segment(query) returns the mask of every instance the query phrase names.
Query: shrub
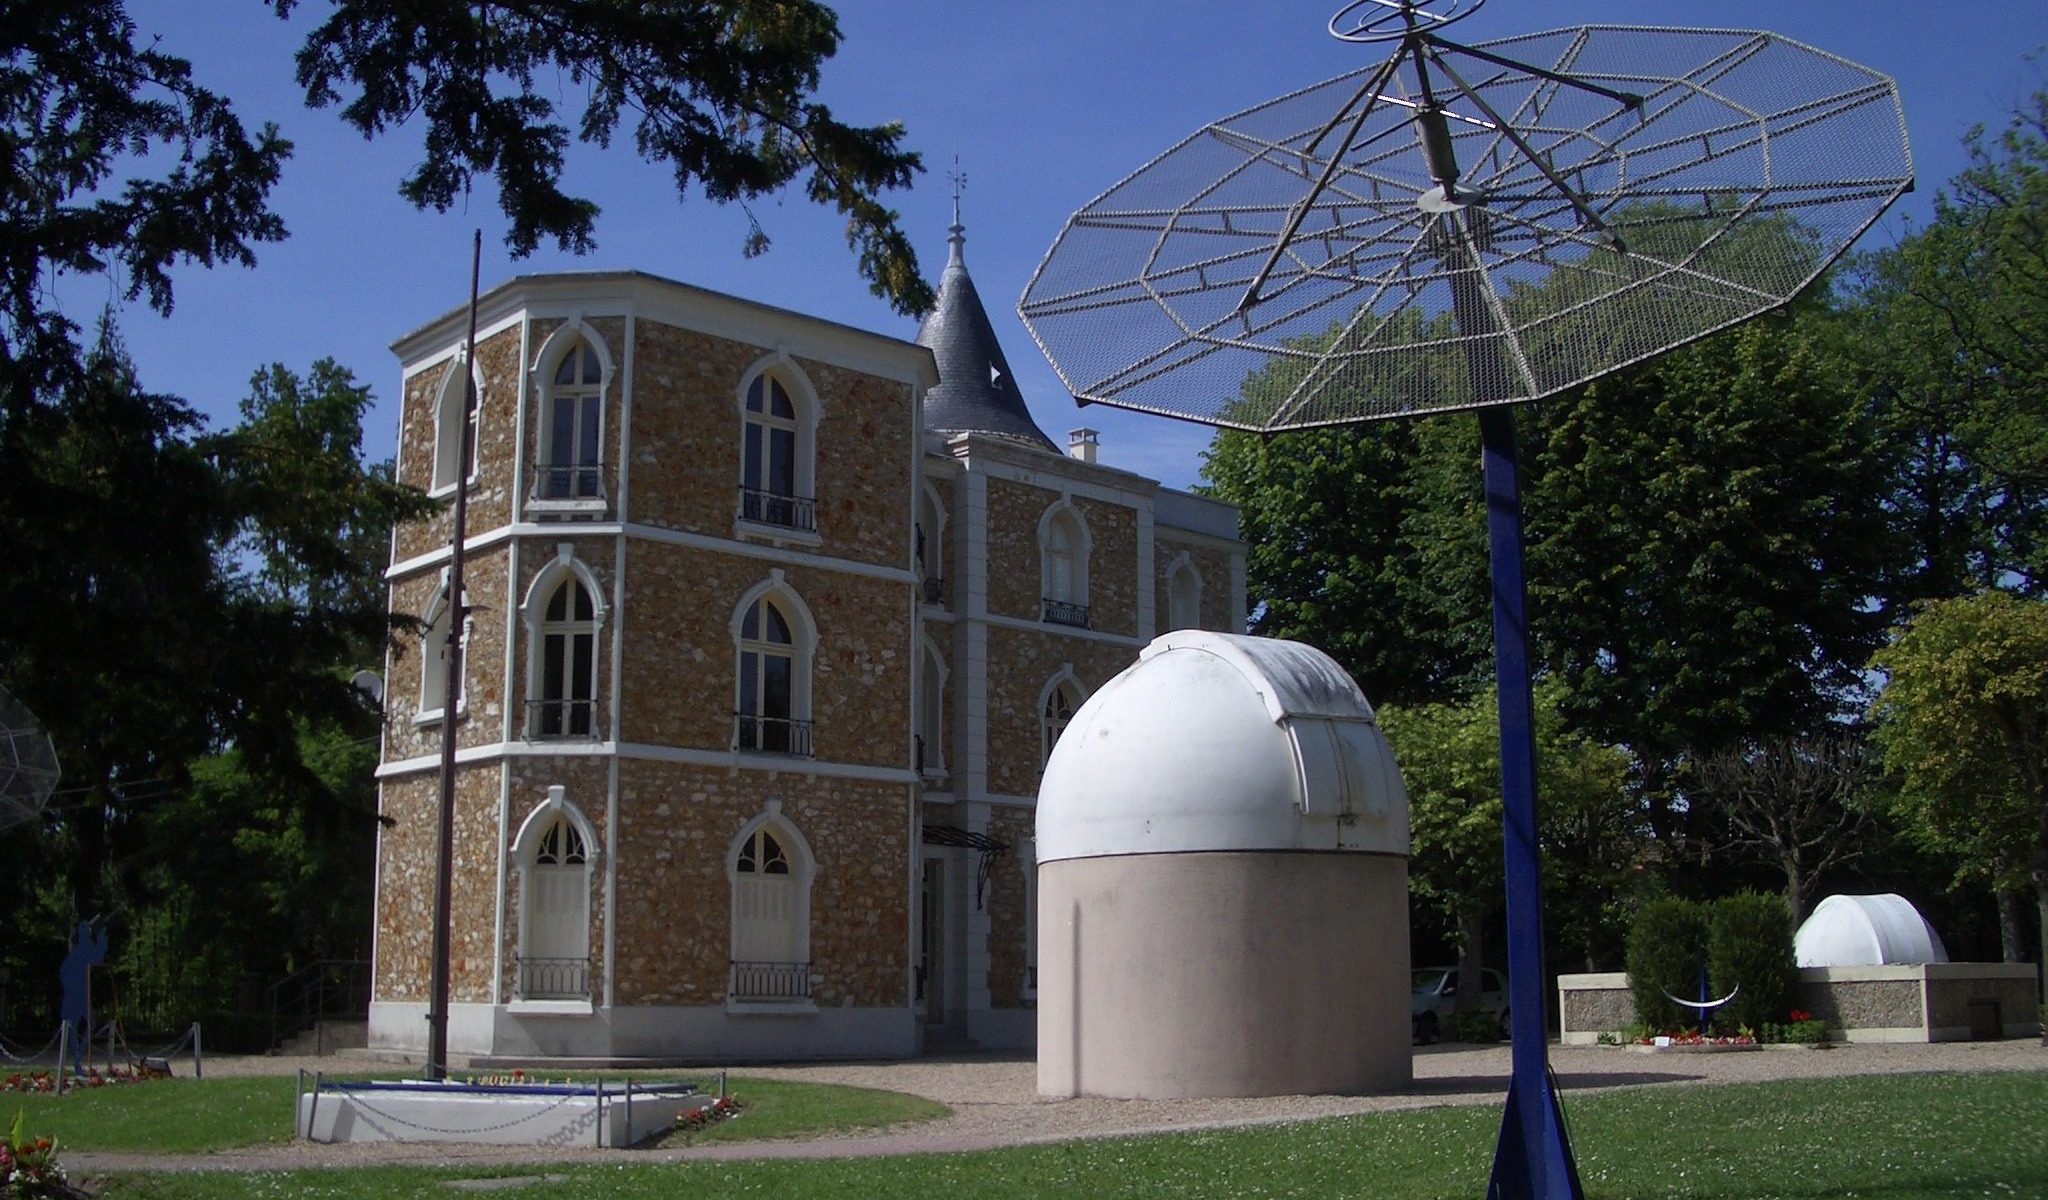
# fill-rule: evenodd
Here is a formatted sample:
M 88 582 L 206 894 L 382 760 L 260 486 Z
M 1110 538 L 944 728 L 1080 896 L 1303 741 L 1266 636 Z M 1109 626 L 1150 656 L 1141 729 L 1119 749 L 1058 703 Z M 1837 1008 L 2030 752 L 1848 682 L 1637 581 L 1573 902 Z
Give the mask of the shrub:
M 1707 946 L 1710 978 L 1715 995 L 1738 991 L 1734 998 L 1712 1014 L 1712 1020 L 1722 1028 L 1755 1027 L 1781 1019 L 1797 1000 L 1797 981 L 1791 915 L 1781 897 L 1747 892 L 1721 899 L 1710 906 Z
M 1696 1024 L 1695 1012 L 1673 1005 L 1664 993 L 1687 998 L 1697 993 L 1700 972 L 1706 960 L 1707 918 L 1705 906 L 1689 900 L 1667 897 L 1649 901 L 1638 911 L 1630 929 L 1626 955 L 1626 965 L 1638 1020 L 1651 1030 L 1669 1030 Z
M 1500 1014 L 1479 1009 L 1453 1012 L 1451 1024 L 1453 1041 L 1485 1044 L 1498 1042 L 1500 1038 Z

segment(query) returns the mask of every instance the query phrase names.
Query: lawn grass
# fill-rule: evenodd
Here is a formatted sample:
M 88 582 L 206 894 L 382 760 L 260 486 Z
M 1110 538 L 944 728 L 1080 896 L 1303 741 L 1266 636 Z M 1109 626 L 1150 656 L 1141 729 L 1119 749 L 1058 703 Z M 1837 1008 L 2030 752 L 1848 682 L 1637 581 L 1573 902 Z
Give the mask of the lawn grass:
M 110 1200 L 207 1200 L 287 1196 L 334 1200 L 452 1196 L 451 1178 L 531 1177 L 539 1187 L 509 1193 L 586 1200 L 687 1200 L 731 1195 L 921 1200 L 925 1197 L 1184 1197 L 1190 1200 L 1354 1196 L 1388 1200 L 1433 1200 L 1482 1196 L 1500 1114 L 1490 1106 L 1401 1111 L 1294 1125 L 1060 1144 L 975 1153 L 897 1158 L 439 1171 L 399 1168 L 247 1175 L 212 1174 L 131 1176 L 109 1180 Z M 1577 1157 L 1590 1200 L 1652 1197 L 1691 1200 L 1825 1200 L 1861 1196 L 1893 1200 L 1986 1195 L 2048 1197 L 2048 1073 L 1966 1075 L 1908 1075 L 1697 1087 L 1662 1087 L 1567 1098 Z
M 741 1115 L 695 1130 L 677 1130 L 658 1143 L 663 1148 L 705 1143 L 805 1137 L 826 1133 L 885 1127 L 948 1116 L 950 1109 L 932 1100 L 892 1091 L 761 1078 L 737 1077 L 728 1082 L 728 1090 L 742 1105 Z
M 48 1094 L 0 1094 L 0 1125 L 10 1124 L 17 1109 L 24 1111 L 24 1131 L 32 1136 L 51 1136 L 62 1149 L 190 1153 L 287 1140 L 293 1135 L 292 1102 L 295 1080 L 290 1077 L 234 1077 L 199 1080 L 179 1078 L 72 1091 L 61 1097 Z
M 17 1107 L 25 1112 L 24 1130 L 32 1136 L 51 1136 L 65 1150 L 194 1153 L 288 1140 L 293 1136 L 292 1097 L 298 1081 L 290 1077 L 236 1077 L 203 1080 L 175 1079 L 74 1091 L 64 1096 L 0 1094 L 0 1133 L 11 1122 Z M 874 1128 L 947 1115 L 945 1106 L 919 1097 L 880 1090 L 736 1076 L 727 1087 L 744 1105 L 741 1116 L 703 1129 L 671 1134 L 663 1145 L 809 1136 L 826 1132 Z M 677 1071 L 633 1073 L 675 1080 Z M 621 1073 L 602 1073 L 607 1079 L 625 1078 Z

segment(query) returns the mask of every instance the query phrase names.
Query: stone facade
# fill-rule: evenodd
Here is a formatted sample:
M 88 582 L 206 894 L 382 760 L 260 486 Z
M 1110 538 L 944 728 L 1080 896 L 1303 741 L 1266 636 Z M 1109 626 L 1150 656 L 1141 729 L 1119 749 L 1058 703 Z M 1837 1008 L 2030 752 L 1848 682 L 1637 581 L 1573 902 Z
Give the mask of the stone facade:
M 1902 1042 L 1963 1040 L 1984 1036 L 2024 1036 L 2037 1028 L 2032 1016 L 2041 1002 L 2032 964 L 1938 963 L 1799 969 L 1796 1005 L 1828 1024 L 1831 1038 L 1851 1042 L 1876 1041 Z M 1635 1024 L 1635 1015 L 1626 973 L 1560 975 L 1561 1037 L 1566 1044 L 1586 1044 Z
M 465 702 L 459 717 L 450 1049 L 483 1062 L 528 1056 L 717 1058 L 916 1053 L 930 1029 L 992 1045 L 1029 1041 L 1032 809 L 1043 749 L 1041 701 L 1049 681 L 1069 677 L 1083 697 L 1130 663 L 1162 621 L 1155 482 L 1014 442 L 924 433 L 920 398 L 936 379 L 929 350 L 630 272 L 517 278 L 481 300 L 479 464 L 469 495 Z M 388 661 L 375 975 L 372 1044 L 416 1049 L 427 1003 L 441 720 L 420 721 L 423 646 L 408 634 L 395 639 Z M 599 498 L 551 502 L 536 489 L 554 364 L 580 340 L 602 364 Z M 801 411 L 796 495 L 814 503 L 815 520 L 769 524 L 740 503 L 746 388 L 764 370 L 784 383 Z M 440 402 L 459 360 L 466 315 L 454 312 L 402 339 L 401 479 L 427 487 L 454 409 Z M 740 617 L 763 594 L 790 618 L 799 745 L 762 749 L 739 717 Z M 1042 621 L 1037 526 L 1048 505 L 1070 503 L 1089 532 L 1087 630 Z M 445 512 L 397 532 L 389 580 L 394 610 L 425 617 L 445 575 L 452 518 Z M 1179 537 L 1204 573 L 1203 624 L 1239 630 L 1227 581 L 1243 560 L 1232 516 Z M 533 719 L 567 701 L 541 695 L 547 659 L 589 634 L 591 724 L 572 730 Z M 572 576 L 592 592 L 595 620 L 544 642 L 546 601 Z M 735 865 L 765 831 L 790 871 L 767 882 L 797 898 L 786 914 Z M 557 823 L 576 829 L 587 854 L 574 864 L 539 856 Z M 735 964 L 766 922 L 790 961 Z M 924 861 L 946 860 L 944 896 L 919 894 Z M 942 694 L 925 697 L 927 644 L 944 664 Z M 943 726 L 920 772 L 917 753 L 934 707 Z M 929 1004 L 917 984 L 928 965 L 947 973 Z M 916 534 L 926 519 L 938 523 L 919 564 Z

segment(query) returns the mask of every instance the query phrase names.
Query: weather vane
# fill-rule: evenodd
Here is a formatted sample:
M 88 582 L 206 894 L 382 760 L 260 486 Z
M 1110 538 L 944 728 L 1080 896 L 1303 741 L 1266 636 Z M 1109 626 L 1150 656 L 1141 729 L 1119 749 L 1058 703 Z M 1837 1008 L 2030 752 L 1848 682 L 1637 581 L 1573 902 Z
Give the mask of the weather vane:
M 959 165 L 959 156 L 955 153 L 952 157 L 953 166 L 946 176 L 952 186 L 953 219 L 952 223 L 956 228 L 961 226 L 960 206 L 963 193 L 967 185 L 967 176 Z

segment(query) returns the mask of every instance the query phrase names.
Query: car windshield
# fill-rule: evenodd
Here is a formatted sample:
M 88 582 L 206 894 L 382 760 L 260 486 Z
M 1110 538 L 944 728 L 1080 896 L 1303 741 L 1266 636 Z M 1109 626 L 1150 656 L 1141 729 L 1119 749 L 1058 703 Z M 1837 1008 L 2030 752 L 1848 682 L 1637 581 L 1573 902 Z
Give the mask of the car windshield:
M 1412 990 L 1416 992 L 1431 992 L 1437 990 L 1448 972 L 1444 969 L 1415 970 L 1412 975 Z

